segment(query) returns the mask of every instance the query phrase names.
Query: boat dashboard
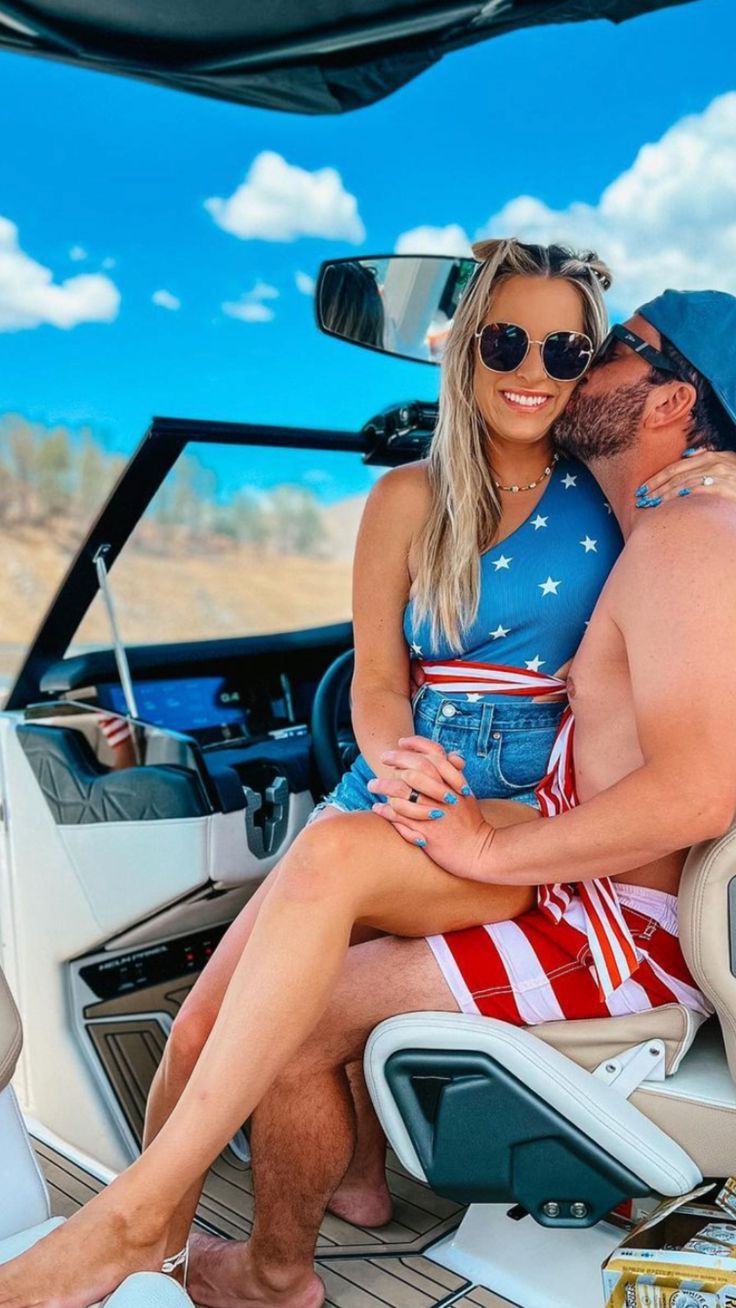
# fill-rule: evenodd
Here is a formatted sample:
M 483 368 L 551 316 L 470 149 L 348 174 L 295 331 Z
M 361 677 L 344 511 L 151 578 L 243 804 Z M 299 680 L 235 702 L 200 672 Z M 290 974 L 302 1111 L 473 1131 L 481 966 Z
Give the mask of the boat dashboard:
M 237 742 L 245 744 L 270 739 L 288 738 L 306 733 L 316 682 L 310 678 L 295 680 L 285 671 L 275 671 L 255 677 L 251 672 L 192 675 L 136 682 L 134 689 L 139 718 L 151 725 L 192 736 L 203 748 Z M 94 688 L 98 706 L 118 714 L 125 714 L 127 710 L 124 693 L 120 684 L 100 684 Z

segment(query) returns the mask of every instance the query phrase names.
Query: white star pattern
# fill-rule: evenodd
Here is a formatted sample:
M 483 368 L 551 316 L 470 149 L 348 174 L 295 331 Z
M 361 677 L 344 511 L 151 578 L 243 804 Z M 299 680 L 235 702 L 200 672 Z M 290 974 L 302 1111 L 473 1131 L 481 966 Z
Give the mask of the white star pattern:
M 584 548 L 586 553 L 591 552 L 597 552 L 597 541 L 592 539 L 586 534 L 586 538 L 579 542 Z
M 572 475 L 568 473 L 563 480 L 562 483 L 565 487 L 566 490 L 576 486 L 577 477 Z
M 506 629 L 500 624 L 494 631 L 489 633 L 493 640 L 505 637 L 509 634 L 511 629 Z
M 538 655 L 532 660 L 525 662 L 526 669 L 534 672 L 538 672 L 540 668 L 544 665 L 545 661 L 541 660 Z
M 497 571 L 504 569 L 508 570 L 510 563 L 513 559 L 513 556 L 506 557 L 502 554 L 497 560 L 492 560 L 492 564 Z
M 538 583 L 539 587 L 542 591 L 543 596 L 545 595 L 552 594 L 557 595 L 557 589 L 561 583 L 561 580 L 555 581 L 549 575 L 547 579 L 544 583 Z
M 605 501 L 604 506 L 609 515 L 612 513 L 612 509 L 609 503 Z
M 472 702 L 476 702 L 481 699 L 481 694 L 477 692 L 467 692 L 467 701 Z
M 538 513 L 535 518 L 531 520 L 531 525 L 534 527 L 535 531 L 541 528 L 546 528 L 548 523 L 548 517 L 544 517 Z
M 423 652 L 420 646 L 415 643 L 411 643 L 411 652 L 415 655 L 422 656 Z

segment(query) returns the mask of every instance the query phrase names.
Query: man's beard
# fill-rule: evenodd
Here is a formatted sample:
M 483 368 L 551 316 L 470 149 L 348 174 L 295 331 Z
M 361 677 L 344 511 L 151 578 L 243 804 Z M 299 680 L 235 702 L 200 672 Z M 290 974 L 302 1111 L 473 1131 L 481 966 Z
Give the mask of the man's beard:
M 635 444 L 643 411 L 650 389 L 648 381 L 640 381 L 597 396 L 586 394 L 585 384 L 574 392 L 567 407 L 554 424 L 552 433 L 555 443 L 560 450 L 587 463 L 595 460 L 612 458 L 631 448 Z

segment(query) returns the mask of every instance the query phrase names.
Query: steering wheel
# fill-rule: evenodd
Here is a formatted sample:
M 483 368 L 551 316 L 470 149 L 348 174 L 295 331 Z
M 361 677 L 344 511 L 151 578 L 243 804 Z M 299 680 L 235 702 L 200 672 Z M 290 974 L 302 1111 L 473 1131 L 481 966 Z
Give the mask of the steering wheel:
M 313 755 L 320 782 L 324 793 L 331 791 L 358 754 L 359 750 L 351 729 L 340 728 L 340 723 L 349 720 L 349 690 L 354 668 L 354 649 L 349 649 L 338 656 L 328 667 L 318 685 L 313 702 L 310 727 Z

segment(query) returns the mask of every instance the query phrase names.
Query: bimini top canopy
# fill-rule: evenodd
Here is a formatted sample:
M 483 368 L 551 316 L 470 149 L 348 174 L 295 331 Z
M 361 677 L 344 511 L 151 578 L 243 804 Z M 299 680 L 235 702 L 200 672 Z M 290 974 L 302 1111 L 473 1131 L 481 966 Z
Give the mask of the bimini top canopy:
M 229 0 L 83 0 L 0 0 L 0 46 L 128 75 L 207 96 L 268 108 L 315 115 L 345 112 L 374 103 L 410 81 L 449 52 L 504 33 L 529 26 L 603 18 L 618 22 L 688 0 L 448 0 L 434 5 L 422 0 L 309 0 L 271 0 L 260 4 Z

